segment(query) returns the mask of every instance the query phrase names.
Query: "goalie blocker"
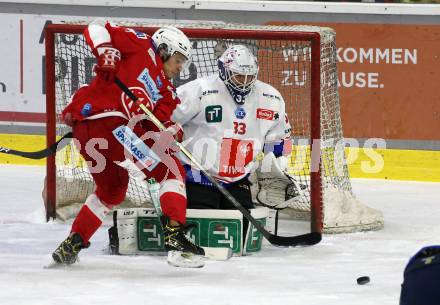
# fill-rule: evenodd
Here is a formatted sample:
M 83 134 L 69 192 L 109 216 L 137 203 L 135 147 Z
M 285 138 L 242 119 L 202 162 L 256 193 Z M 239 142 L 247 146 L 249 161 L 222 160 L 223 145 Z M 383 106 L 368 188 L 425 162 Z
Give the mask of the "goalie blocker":
M 238 256 L 260 251 L 263 239 L 263 235 L 250 224 L 246 232 L 243 232 L 243 216 L 238 210 L 205 210 L 187 209 L 187 224 L 195 224 L 196 226 L 188 232 L 187 237 L 200 246 L 214 248 L 230 248 L 234 254 Z M 112 254 L 130 255 L 139 254 L 148 254 L 165 252 L 164 245 L 164 238 L 162 226 L 154 208 L 130 208 L 128 209 L 119 209 L 114 211 L 113 218 L 114 225 L 109 229 L 110 249 Z M 251 210 L 251 214 L 259 222 L 265 226 L 268 215 L 268 209 L 264 207 L 259 207 Z

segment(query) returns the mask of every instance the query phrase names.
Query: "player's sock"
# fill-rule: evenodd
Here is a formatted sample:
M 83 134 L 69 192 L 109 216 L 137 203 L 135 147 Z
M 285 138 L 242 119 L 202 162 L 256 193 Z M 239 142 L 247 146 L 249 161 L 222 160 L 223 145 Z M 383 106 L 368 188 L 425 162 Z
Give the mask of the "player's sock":
M 87 198 L 86 202 L 75 219 L 72 225 L 71 234 L 59 246 L 52 254 L 54 261 L 60 264 L 65 264 L 69 265 L 75 263 L 77 260 L 79 251 L 90 246 L 89 240 L 91 237 L 101 225 L 105 216 L 109 212 L 109 208 L 100 201 L 96 194 L 92 194 Z
M 85 242 L 88 242 L 91 237 L 97 230 L 102 224 L 102 220 L 97 217 L 86 205 L 84 205 L 73 222 L 71 232 L 75 232 L 79 234 Z
M 71 231 L 79 234 L 82 238 L 85 243 L 87 243 L 91 237 L 97 230 L 101 225 L 103 220 L 110 210 L 108 207 L 103 204 L 95 194 L 91 194 L 87 199 L 85 205 L 81 209 L 74 221 L 72 225 Z

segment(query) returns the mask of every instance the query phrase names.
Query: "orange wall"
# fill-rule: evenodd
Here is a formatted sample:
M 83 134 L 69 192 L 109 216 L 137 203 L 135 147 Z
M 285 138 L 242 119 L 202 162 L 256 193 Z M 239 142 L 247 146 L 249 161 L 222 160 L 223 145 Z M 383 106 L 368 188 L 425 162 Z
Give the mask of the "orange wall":
M 332 27 L 336 32 L 336 42 L 338 50 L 338 78 L 340 85 L 341 110 L 345 137 L 365 138 L 376 137 L 387 139 L 412 140 L 440 140 L 440 26 L 432 25 L 399 25 L 332 23 L 314 23 L 314 25 Z M 389 62 L 376 56 L 386 54 L 387 51 Z M 370 51 L 372 56 L 364 56 L 361 61 L 361 48 L 367 55 Z M 298 23 L 272 22 L 270 24 L 296 24 Z M 355 81 L 351 82 L 353 77 Z

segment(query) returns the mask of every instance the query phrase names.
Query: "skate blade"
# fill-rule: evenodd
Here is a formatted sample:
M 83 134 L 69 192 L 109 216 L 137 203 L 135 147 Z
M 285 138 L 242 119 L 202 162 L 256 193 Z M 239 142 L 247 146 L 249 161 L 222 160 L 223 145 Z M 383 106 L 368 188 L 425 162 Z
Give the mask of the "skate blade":
M 77 265 L 80 261 L 79 257 L 77 257 L 76 261 L 73 263 L 68 264 L 66 263 L 59 262 L 52 258 L 54 257 L 52 255 L 48 264 L 43 266 L 43 269 L 59 269 L 70 268 L 74 265 Z
M 205 264 L 203 257 L 204 256 L 197 255 L 190 253 L 178 251 L 173 250 L 168 252 L 167 260 L 168 264 L 174 266 L 174 267 L 193 268 L 200 268 L 204 266 Z
M 211 260 L 223 261 L 228 260 L 232 257 L 233 251 L 232 253 L 232 249 L 228 248 L 223 248 L 205 247 L 201 247 L 204 249 L 205 253 L 205 257 Z
M 73 265 L 71 265 L 60 263 L 53 261 L 48 264 L 43 266 L 43 269 L 62 269 L 69 268 Z

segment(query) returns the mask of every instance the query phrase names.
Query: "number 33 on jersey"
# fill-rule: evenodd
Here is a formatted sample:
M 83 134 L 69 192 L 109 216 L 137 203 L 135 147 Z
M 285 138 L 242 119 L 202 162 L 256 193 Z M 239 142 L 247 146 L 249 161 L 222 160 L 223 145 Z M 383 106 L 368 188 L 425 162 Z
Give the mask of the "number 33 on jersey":
M 197 79 L 177 88 L 177 92 L 181 102 L 174 111 L 172 117 L 173 121 L 181 124 L 184 130 L 184 140 L 186 148 L 195 156 L 214 177 L 225 182 L 233 182 L 241 179 L 247 175 L 252 168 L 254 157 L 263 150 L 280 150 L 280 144 L 284 154 L 289 153 L 291 149 L 290 132 L 290 125 L 286 116 L 284 100 L 279 92 L 271 86 L 265 83 L 257 81 L 254 88 L 247 98 L 245 103 L 240 105 L 235 103 L 222 80 L 216 74 L 208 77 Z

